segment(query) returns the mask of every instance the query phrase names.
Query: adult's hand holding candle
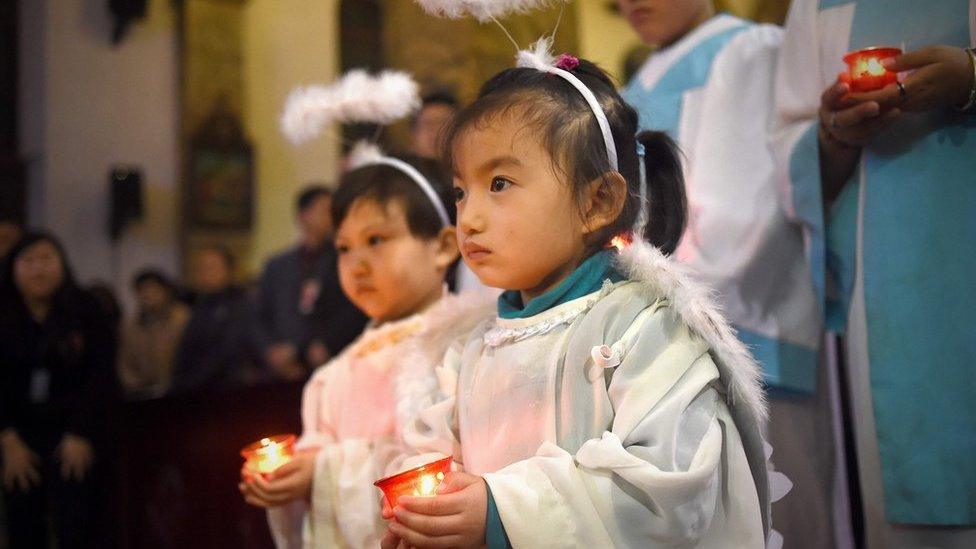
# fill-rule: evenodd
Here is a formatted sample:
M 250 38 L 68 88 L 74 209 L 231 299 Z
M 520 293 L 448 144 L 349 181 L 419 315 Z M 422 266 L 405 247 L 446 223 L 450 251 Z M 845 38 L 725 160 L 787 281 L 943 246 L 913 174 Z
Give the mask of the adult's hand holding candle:
M 902 93 L 896 84 L 890 84 L 879 90 L 858 93 L 852 87 L 845 100 L 855 103 L 876 102 L 884 112 L 896 108 L 900 111 L 913 112 L 958 108 L 966 105 L 976 84 L 976 68 L 968 51 L 961 47 L 934 45 L 880 60 L 881 65 L 891 73 L 901 73 Z

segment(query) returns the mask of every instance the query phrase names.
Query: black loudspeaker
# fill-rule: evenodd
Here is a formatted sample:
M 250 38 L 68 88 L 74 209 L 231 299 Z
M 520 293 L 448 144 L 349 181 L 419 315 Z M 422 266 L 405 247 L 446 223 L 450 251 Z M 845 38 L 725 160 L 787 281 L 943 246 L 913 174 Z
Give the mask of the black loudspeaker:
M 143 213 L 142 176 L 140 169 L 128 167 L 114 167 L 110 174 L 110 182 L 111 196 L 109 230 L 112 241 L 117 241 L 123 230 L 130 222 L 142 219 Z
M 114 20 L 112 36 L 112 41 L 113 45 L 118 45 L 124 38 L 132 22 L 145 17 L 147 9 L 147 0 L 108 0 L 108 9 Z

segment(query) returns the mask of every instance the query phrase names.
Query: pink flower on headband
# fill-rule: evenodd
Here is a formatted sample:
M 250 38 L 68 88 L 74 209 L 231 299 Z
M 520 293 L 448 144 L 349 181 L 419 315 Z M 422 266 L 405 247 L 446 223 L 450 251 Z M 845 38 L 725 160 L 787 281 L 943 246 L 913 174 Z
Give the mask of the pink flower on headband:
M 556 67 L 567 71 L 571 71 L 577 68 L 580 62 L 578 58 L 569 54 L 563 53 L 558 58 L 555 65 Z

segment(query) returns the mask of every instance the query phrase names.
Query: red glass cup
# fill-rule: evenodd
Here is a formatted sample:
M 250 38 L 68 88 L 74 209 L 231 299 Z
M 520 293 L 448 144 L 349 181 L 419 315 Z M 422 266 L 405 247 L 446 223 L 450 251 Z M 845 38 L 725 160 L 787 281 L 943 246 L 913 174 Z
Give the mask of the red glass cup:
M 897 73 L 889 71 L 881 64 L 882 60 L 903 54 L 902 50 L 894 47 L 869 47 L 846 54 L 843 58 L 848 67 L 848 71 L 844 77 L 853 92 L 866 92 L 880 89 L 890 84 L 897 82 Z
M 413 496 L 430 497 L 435 495 L 437 489 L 446 475 L 450 471 L 453 458 L 449 456 L 376 481 L 374 485 L 382 490 L 391 508 L 396 506 L 399 497 L 404 495 Z

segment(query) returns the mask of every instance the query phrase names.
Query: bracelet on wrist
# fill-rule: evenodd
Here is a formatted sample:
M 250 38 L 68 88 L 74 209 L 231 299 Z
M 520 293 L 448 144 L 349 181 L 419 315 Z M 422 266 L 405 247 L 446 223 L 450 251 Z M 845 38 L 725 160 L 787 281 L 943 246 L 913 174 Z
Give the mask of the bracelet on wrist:
M 976 48 L 970 47 L 965 49 L 965 51 L 968 55 L 973 73 L 973 82 L 969 93 L 968 100 L 963 105 L 956 107 L 957 110 L 964 113 L 969 113 L 976 112 Z

